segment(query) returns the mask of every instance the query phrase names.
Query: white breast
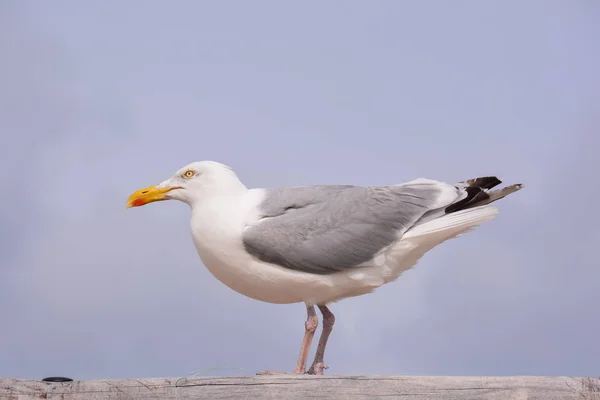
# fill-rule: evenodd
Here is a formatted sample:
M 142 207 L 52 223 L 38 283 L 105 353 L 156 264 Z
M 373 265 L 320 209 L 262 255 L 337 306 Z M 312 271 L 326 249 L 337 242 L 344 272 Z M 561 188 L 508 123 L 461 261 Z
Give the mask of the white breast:
M 298 296 L 291 295 L 285 288 L 285 282 L 294 281 L 292 277 L 282 279 L 281 275 L 286 273 L 285 269 L 272 265 L 262 263 L 255 259 L 244 250 L 242 239 L 243 230 L 249 224 L 257 223 L 256 206 L 261 202 L 264 195 L 261 190 L 249 190 L 241 197 L 233 196 L 208 199 L 193 208 L 192 213 L 191 228 L 194 244 L 202 261 L 209 271 L 221 282 L 237 292 L 249 297 L 266 302 L 277 303 L 290 303 L 302 301 Z

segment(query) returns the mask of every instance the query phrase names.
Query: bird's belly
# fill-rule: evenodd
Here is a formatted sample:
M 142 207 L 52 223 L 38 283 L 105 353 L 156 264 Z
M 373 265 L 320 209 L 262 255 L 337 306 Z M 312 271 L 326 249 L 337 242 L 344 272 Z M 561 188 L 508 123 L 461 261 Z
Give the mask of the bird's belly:
M 314 305 L 325 304 L 349 297 L 361 295 L 369 292 L 382 285 L 386 281 L 379 276 L 381 269 L 377 268 L 364 268 L 327 275 L 317 275 L 292 270 L 253 259 L 249 254 L 235 254 L 231 253 L 226 257 L 215 253 L 210 249 L 197 246 L 198 252 L 203 263 L 212 275 L 231 289 L 245 296 L 261 301 L 276 304 L 286 304 L 302 302 Z
M 286 304 L 306 301 L 310 296 L 327 285 L 311 276 L 301 276 L 293 271 L 288 271 L 275 265 L 265 264 L 252 259 L 249 255 L 239 255 L 229 254 L 228 258 L 203 249 L 198 249 L 199 255 L 204 265 L 214 277 L 233 290 L 248 297 L 261 301 L 277 304 Z
M 254 299 L 275 304 L 285 304 L 301 302 L 316 305 L 333 302 L 349 297 L 361 295 L 370 292 L 390 280 L 387 268 L 375 267 L 354 268 L 327 275 L 312 274 L 293 270 L 273 264 L 263 262 L 255 258 L 245 251 L 240 239 L 240 233 L 235 231 L 231 232 L 221 230 L 225 223 L 202 229 L 199 225 L 193 226 L 192 232 L 195 246 L 202 261 L 211 274 L 228 287 L 241 294 Z

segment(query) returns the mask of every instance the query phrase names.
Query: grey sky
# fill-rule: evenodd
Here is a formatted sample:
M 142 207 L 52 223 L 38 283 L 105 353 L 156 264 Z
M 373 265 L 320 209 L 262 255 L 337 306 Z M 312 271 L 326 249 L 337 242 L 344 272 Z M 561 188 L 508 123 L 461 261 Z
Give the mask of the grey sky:
M 249 187 L 280 186 L 322 183 L 387 184 L 423 177 L 452 181 L 495 173 L 508 183 L 525 182 L 526 189 L 500 202 L 500 216 L 471 233 L 434 249 L 411 271 L 373 294 L 332 305 L 337 320 L 326 358 L 332 374 L 563 375 L 598 375 L 600 271 L 596 254 L 600 237 L 596 209 L 600 111 L 599 3 L 593 1 L 413 2 L 378 1 L 280 2 L 36 1 L 0 2 L 0 176 L 4 186 L 0 210 L 0 310 L 3 322 L 0 337 L 0 376 L 35 378 L 58 374 L 78 378 L 182 376 L 202 367 L 235 366 L 254 372 L 263 368 L 292 370 L 299 348 L 305 315 L 303 305 L 271 305 L 248 299 L 220 284 L 201 265 L 189 235 L 189 210 L 181 203 L 168 202 L 125 211 L 125 199 L 134 190 L 161 181 L 190 160 L 214 159 L 231 165 Z M 221 370 L 204 374 L 231 374 L 240 372 Z

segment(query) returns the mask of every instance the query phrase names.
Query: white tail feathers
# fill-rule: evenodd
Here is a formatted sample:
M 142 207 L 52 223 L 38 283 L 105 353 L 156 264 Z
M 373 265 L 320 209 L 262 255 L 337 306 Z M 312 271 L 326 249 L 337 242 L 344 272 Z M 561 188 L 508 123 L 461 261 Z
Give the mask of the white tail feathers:
M 499 212 L 496 207 L 488 206 L 480 206 L 451 213 L 419 225 L 413 227 L 406 232 L 403 236 L 402 240 L 413 238 L 419 236 L 433 235 L 437 233 L 449 238 L 465 232 L 472 229 L 482 223 L 489 220 L 493 219 Z
M 498 209 L 492 206 L 481 206 L 454 212 L 416 226 L 410 229 L 402 236 L 401 240 L 391 247 L 386 253 L 387 262 L 390 267 L 390 272 L 385 278 L 385 283 L 395 280 L 404 272 L 414 267 L 424 254 L 438 245 L 450 239 L 454 238 L 475 228 L 483 222 L 493 219 L 498 213 Z

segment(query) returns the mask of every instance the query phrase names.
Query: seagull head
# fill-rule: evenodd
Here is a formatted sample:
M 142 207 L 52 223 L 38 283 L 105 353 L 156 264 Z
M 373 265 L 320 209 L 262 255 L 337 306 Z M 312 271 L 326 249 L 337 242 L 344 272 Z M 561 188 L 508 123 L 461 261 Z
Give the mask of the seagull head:
M 170 178 L 157 185 L 141 189 L 133 193 L 128 199 L 126 204 L 126 208 L 142 206 L 154 202 L 168 200 L 178 200 L 186 203 L 192 205 L 197 201 L 216 194 L 231 194 L 240 189 L 246 189 L 241 183 L 231 168 L 223 164 L 213 161 L 200 161 L 193 162 L 181 168 Z

